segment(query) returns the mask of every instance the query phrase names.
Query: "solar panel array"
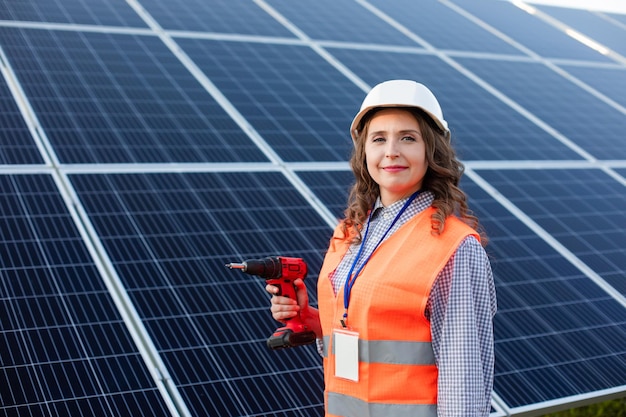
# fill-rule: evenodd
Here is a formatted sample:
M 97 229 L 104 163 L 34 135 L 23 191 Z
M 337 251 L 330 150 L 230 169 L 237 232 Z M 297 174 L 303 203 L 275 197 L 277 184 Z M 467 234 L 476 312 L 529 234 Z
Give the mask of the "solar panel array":
M 499 311 L 495 319 L 496 369 L 491 415 L 533 415 L 626 395 L 626 95 L 626 18 L 622 15 L 542 6 L 531 9 L 502 1 L 434 0 L 210 0 L 0 0 L 0 217 L 0 416 L 315 416 L 323 414 L 321 359 L 313 346 L 270 352 L 264 342 L 279 324 L 272 320 L 263 280 L 223 268 L 227 262 L 272 255 L 303 257 L 309 265 L 308 286 L 312 304 L 317 304 L 315 282 L 332 229 L 342 212 L 352 178 L 347 162 L 351 146 L 347 128 L 368 88 L 388 78 L 411 78 L 427 84 L 439 98 L 467 173 L 462 184 L 486 229 L 498 293 Z

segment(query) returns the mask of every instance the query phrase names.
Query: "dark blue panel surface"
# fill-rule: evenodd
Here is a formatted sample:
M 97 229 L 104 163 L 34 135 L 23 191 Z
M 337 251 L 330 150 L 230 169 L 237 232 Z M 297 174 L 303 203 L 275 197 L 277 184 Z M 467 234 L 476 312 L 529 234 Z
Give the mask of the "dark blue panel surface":
M 623 277 L 626 267 L 626 188 L 600 170 L 503 170 L 501 171 L 481 171 L 480 174 L 549 233 L 616 289 L 626 296 L 626 282 Z
M 196 31 L 237 34 L 267 36 L 294 37 L 293 34 L 272 17 L 255 2 L 247 0 L 187 0 L 178 2 L 167 0 L 139 0 L 142 5 L 158 23 L 163 29 L 190 31 Z
M 91 0 L 87 2 L 83 0 L 3 0 L 0 9 L 0 20 L 9 20 L 60 23 L 88 24 L 97 25 L 147 27 L 143 21 L 125 0 Z
M 538 127 L 443 61 L 435 56 L 426 55 L 332 49 L 331 53 L 371 86 L 388 79 L 399 78 L 413 79 L 426 84 L 438 98 L 451 131 L 457 152 L 463 160 L 580 159 L 577 155 Z
M 562 64 L 560 67 L 583 82 L 592 87 L 602 94 L 603 94 L 626 109 L 626 67 L 606 68 L 566 65 Z
M 557 19 L 563 23 L 597 43 L 616 52 L 626 57 L 626 27 L 620 27 L 614 24 L 611 24 L 605 19 L 594 12 L 572 8 L 537 5 L 538 9 Z
M 324 204 L 328 208 L 336 215 L 337 219 L 343 218 L 347 203 L 349 189 L 354 182 L 354 175 L 350 169 L 345 171 L 304 171 L 297 174 Z
M 523 54 L 518 49 L 508 44 L 487 31 L 443 3 L 433 0 L 423 0 L 417 1 L 407 0 L 395 1 L 375 0 L 369 2 L 372 4 L 435 48 L 442 49 L 517 55 Z
M 242 415 L 272 416 L 282 410 L 287 414 L 297 409 L 305 415 L 317 415 L 321 412 L 322 390 L 321 359 L 313 345 L 279 352 L 269 351 L 264 342 L 279 325 L 270 317 L 268 297 L 262 279 L 224 268 L 225 263 L 271 255 L 303 257 L 309 265 L 310 276 L 306 279 L 312 304 L 316 304 L 316 275 L 332 231 L 280 173 L 224 173 L 219 174 L 141 174 L 72 176 L 72 180 L 84 205 L 136 307 L 181 392 L 195 415 L 237 416 Z M 259 399 L 254 401 L 241 401 L 245 398 Z
M 43 160 L 39 151 L 36 146 L 25 122 L 10 91 L 3 78 L 0 78 L 0 144 L 0 164 L 42 164 Z
M 575 40 L 560 30 L 518 8 L 509 1 L 486 1 L 464 0 L 454 0 L 453 2 L 483 21 L 532 51 L 543 57 L 608 62 L 609 58 Z
M 626 139 L 622 132 L 626 131 L 626 118 L 623 113 L 589 93 L 542 64 L 469 59 L 458 59 L 461 63 L 510 98 L 593 156 L 599 159 L 626 159 Z M 537 151 L 542 151 L 543 147 L 538 147 Z
M 0 28 L 0 42 L 17 74 L 60 161 L 64 163 L 137 163 L 160 162 L 239 162 L 262 161 L 266 159 L 240 128 L 202 87 L 192 75 L 158 38 L 154 37 Z
M 77 417 L 110 416 L 170 416 L 169 412 L 83 242 L 51 177 L 44 175 L 1 175 L 0 180 L 0 313 L 0 414 L 7 416 L 36 416 L 69 415 Z
M 465 179 L 462 187 L 470 195 L 469 204 L 483 224 L 490 239 L 486 250 L 490 254 L 498 295 L 498 312 L 495 318 L 496 362 L 495 391 L 512 408 L 583 394 L 626 384 L 626 359 L 615 341 L 626 339 L 626 312 L 622 306 L 472 182 Z M 503 171 L 503 175 L 511 179 L 510 185 L 517 183 L 523 172 Z M 536 171 L 536 183 L 553 176 L 543 171 Z M 481 175 L 488 179 L 500 174 L 501 171 L 480 171 Z M 553 210 L 555 216 L 567 218 L 568 209 Z M 540 193 L 536 192 L 525 199 L 541 199 Z M 548 194 L 549 190 L 542 190 L 542 195 Z M 554 201 L 563 196 L 555 194 Z M 507 191 L 502 187 L 498 187 L 498 191 Z M 583 194 L 589 193 L 585 186 Z
M 397 46 L 419 46 L 404 34 L 381 19 L 363 6 L 353 1 L 319 0 L 294 1 L 286 0 L 271 0 L 267 2 L 291 23 L 296 26 L 308 36 L 313 39 L 378 44 L 391 44 Z
M 300 161 L 339 161 L 347 159 L 351 145 L 349 133 L 349 124 L 364 94 L 350 81 L 310 48 L 297 46 L 177 39 L 179 44 L 272 147 L 283 160 L 291 162 Z

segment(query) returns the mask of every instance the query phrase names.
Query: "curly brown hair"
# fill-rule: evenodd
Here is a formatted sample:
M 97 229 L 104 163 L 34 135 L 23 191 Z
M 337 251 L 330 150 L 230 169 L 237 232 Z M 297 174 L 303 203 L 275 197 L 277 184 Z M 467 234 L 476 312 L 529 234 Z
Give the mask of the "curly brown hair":
M 432 233 L 437 235 L 443 232 L 446 218 L 455 215 L 479 233 L 482 245 L 486 246 L 487 238 L 479 223 L 477 217 L 472 214 L 468 207 L 466 194 L 459 188 L 460 180 L 464 172 L 464 165 L 457 159 L 455 151 L 451 144 L 450 132 L 444 132 L 439 128 L 428 114 L 418 108 L 402 107 L 415 117 L 419 125 L 426 148 L 426 156 L 428 168 L 423 181 L 422 190 L 430 190 L 434 195 L 434 200 L 432 204 L 436 211 L 431 218 Z M 358 128 L 359 133 L 350 159 L 350 165 L 355 176 L 355 182 L 350 190 L 347 207 L 344 214 L 343 229 L 345 237 L 350 236 L 350 229 L 354 231 L 353 244 L 361 241 L 361 230 L 367 219 L 369 211 L 380 194 L 379 186 L 372 178 L 367 169 L 365 150 L 365 141 L 372 116 L 382 108 L 374 108 L 362 120 Z

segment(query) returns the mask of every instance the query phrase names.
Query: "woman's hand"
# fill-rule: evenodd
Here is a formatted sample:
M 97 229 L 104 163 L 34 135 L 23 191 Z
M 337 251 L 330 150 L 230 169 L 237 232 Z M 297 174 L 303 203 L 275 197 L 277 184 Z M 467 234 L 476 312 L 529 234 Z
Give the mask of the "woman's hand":
M 319 338 L 322 334 L 318 310 L 310 306 L 306 287 L 302 279 L 296 279 L 294 282 L 297 300 L 294 300 L 287 297 L 276 295 L 279 289 L 272 285 L 267 284 L 266 289 L 268 293 L 272 294 L 270 310 L 274 319 L 284 324 L 285 322 L 299 314 L 303 323 L 311 328 Z

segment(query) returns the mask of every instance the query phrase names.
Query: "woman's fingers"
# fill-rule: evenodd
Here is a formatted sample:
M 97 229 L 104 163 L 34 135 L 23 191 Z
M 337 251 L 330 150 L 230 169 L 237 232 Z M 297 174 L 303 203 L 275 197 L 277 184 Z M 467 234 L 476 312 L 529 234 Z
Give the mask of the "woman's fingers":
M 274 319 L 278 321 L 283 322 L 296 316 L 300 308 L 297 303 L 297 301 L 286 297 L 275 295 L 278 291 L 277 287 L 270 285 L 266 285 L 266 291 L 272 295 L 271 300 L 271 305 L 270 310 Z

